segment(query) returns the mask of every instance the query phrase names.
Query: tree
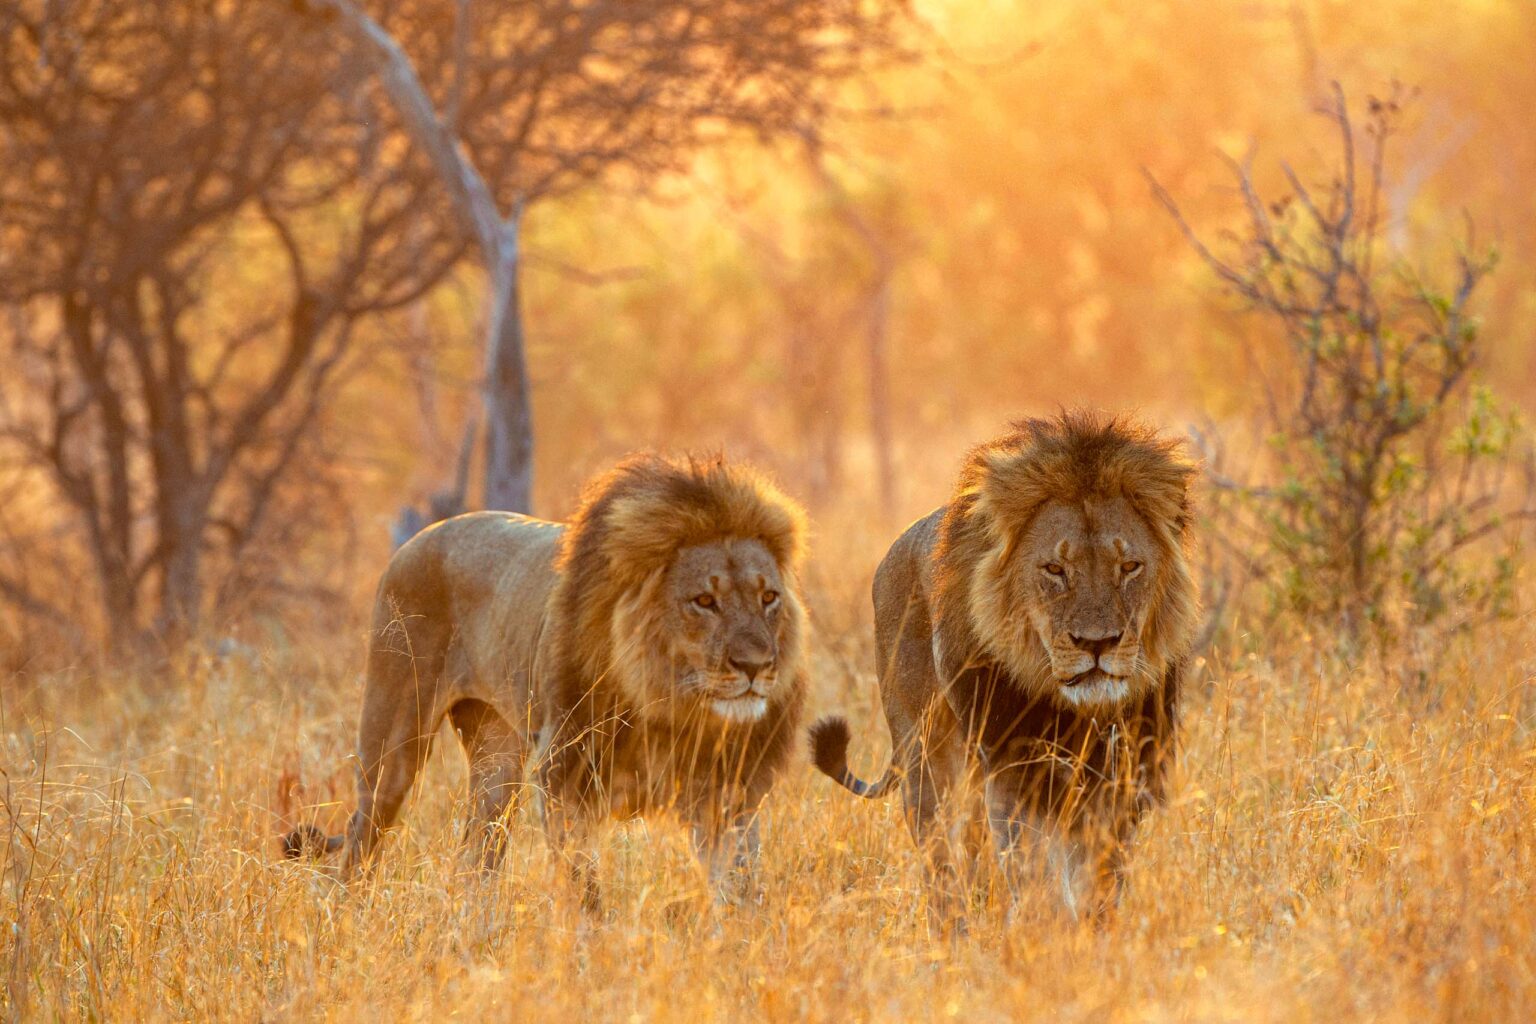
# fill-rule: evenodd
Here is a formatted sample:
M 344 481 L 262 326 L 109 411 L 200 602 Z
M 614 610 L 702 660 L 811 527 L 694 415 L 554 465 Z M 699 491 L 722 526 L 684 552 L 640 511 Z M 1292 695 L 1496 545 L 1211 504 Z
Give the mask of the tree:
M 1339 158 L 1322 183 L 1310 185 L 1289 165 L 1281 166 L 1290 191 L 1273 199 L 1262 198 L 1249 162 L 1232 164 L 1246 222 L 1222 253 L 1210 248 L 1195 234 L 1168 193 L 1153 179 L 1153 190 L 1205 264 L 1245 306 L 1279 334 L 1280 350 L 1263 381 L 1262 417 L 1273 451 L 1275 478 L 1267 487 L 1237 488 L 1250 500 L 1268 546 L 1277 596 L 1303 614 L 1342 621 L 1348 630 L 1449 617 L 1458 625 L 1508 609 L 1515 562 L 1510 553 L 1525 521 L 1536 516 L 1536 490 L 1518 420 L 1473 381 L 1483 342 L 1471 300 L 1496 261 L 1491 252 L 1478 252 L 1470 232 L 1447 279 L 1434 281 L 1382 245 L 1388 145 L 1400 129 L 1407 94 L 1396 86 L 1387 97 L 1369 99 L 1362 140 L 1340 86 L 1322 112 L 1337 132 Z M 1468 570 L 1464 562 L 1474 543 L 1500 537 L 1508 546 Z M 1522 455 L 1527 463 L 1524 498 L 1515 503 L 1505 487 Z
M 196 629 L 203 614 L 251 585 L 247 568 L 281 522 L 299 508 L 283 490 L 311 447 L 323 408 L 356 356 L 360 321 L 414 302 L 460 258 L 464 242 L 425 215 L 438 191 L 430 178 L 395 153 L 350 68 L 322 51 L 293 62 L 304 35 L 287 10 L 265 4 L 83 0 L 69 5 L 23 0 L 0 12 L 0 298 L 11 309 L 0 338 L 13 379 L 0 385 L 0 450 L 30 478 L 46 477 L 61 500 L 99 588 L 101 619 L 119 649 L 153 636 L 173 644 Z M 44 592 L 34 579 L 4 578 L 0 592 L 29 614 L 76 622 L 84 616 L 69 598 Z
M 519 301 L 520 221 L 533 204 L 604 179 L 643 184 L 664 172 L 682 170 L 698 147 L 731 131 L 748 131 L 764 139 L 806 130 L 826 118 L 842 82 L 863 67 L 871 54 L 892 51 L 901 0 L 667 0 L 652 2 L 546 0 L 515 5 L 444 0 L 360 4 L 354 0 L 305 0 L 309 11 L 331 15 L 375 72 L 409 138 L 429 159 L 475 245 L 486 273 L 490 307 L 484 357 L 486 426 L 484 504 L 521 512 L 531 508 L 533 437 L 524 331 Z
M 888 229 L 877 226 L 829 167 L 826 155 L 813 138 L 807 147 L 806 160 L 816 181 L 827 194 L 839 218 L 857 238 L 871 264 L 864 317 L 865 337 L 865 362 L 870 430 L 874 449 L 878 507 L 880 516 L 890 517 L 895 504 L 895 481 L 889 372 L 891 293 L 898 257 Z

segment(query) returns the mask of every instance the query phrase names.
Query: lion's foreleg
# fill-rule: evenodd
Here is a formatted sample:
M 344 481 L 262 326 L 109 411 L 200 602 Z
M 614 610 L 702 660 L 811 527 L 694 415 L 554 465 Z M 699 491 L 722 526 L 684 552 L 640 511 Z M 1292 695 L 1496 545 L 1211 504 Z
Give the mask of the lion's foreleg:
M 602 913 L 602 899 L 598 878 L 599 856 L 598 850 L 599 838 L 596 823 L 579 807 L 573 807 L 546 794 L 543 801 L 543 815 L 547 841 L 556 864 L 564 871 L 573 892 L 578 894 L 584 912 L 595 915 Z
M 602 913 L 602 900 L 598 877 L 598 853 L 601 824 L 608 816 L 598 783 L 597 754 L 591 743 L 592 733 L 573 724 L 573 715 L 552 707 L 549 723 L 540 732 L 536 752 L 539 808 L 549 848 L 558 866 L 567 874 L 572 890 L 579 894 L 583 910 L 594 916 Z
M 1028 874 L 1034 846 L 1026 839 L 1028 824 L 1012 814 L 999 814 L 988 804 L 987 823 L 1002 877 L 1010 903 L 1017 903 L 1029 884 Z
M 1050 876 L 1058 895 L 1059 905 L 1073 921 L 1101 925 L 1111 917 L 1118 906 L 1124 887 L 1124 846 L 1120 841 L 1097 835 L 1051 835 L 1045 845 Z
M 1164 762 L 1155 769 L 1151 780 L 1145 766 L 1115 756 L 1124 752 L 1111 747 L 1108 774 L 1112 778 L 1094 789 L 1074 832 L 1075 841 L 1080 851 L 1078 889 L 1081 895 L 1077 917 L 1101 924 L 1114 913 L 1124 894 L 1129 849 L 1139 822 L 1148 807 L 1162 798 Z M 1141 753 L 1162 762 L 1164 751 L 1149 743 L 1141 747 Z
M 696 854 L 705 872 L 717 904 L 736 906 L 757 898 L 758 865 L 760 861 L 760 837 L 755 813 L 743 813 L 736 816 L 723 826 L 711 821 L 696 822 L 691 829 Z
M 598 861 L 597 828 L 590 809 L 572 794 L 570 763 L 570 750 L 555 747 L 551 756 L 543 759 L 540 809 L 548 844 L 557 865 L 565 871 L 573 891 L 578 893 L 583 910 L 594 916 L 602 913 L 602 901 L 598 878 Z
M 1112 905 L 1117 894 L 1114 880 L 1118 873 L 1118 844 L 1110 833 L 1088 826 L 1081 819 L 1073 826 L 1050 815 L 1040 816 L 1032 810 L 1030 765 L 1008 767 L 987 777 L 986 792 L 988 822 L 1008 894 L 1010 919 L 1032 905 L 1054 910 L 1075 921 L 1098 916 L 1105 905 Z
M 1031 904 L 1053 909 L 1073 921 L 1101 922 L 1107 918 L 1118 904 L 1123 887 L 1124 865 L 1124 844 L 1113 835 L 1064 830 L 1019 813 L 988 814 L 1010 900 L 1009 917 L 1014 917 Z
M 568 877 L 573 888 L 579 895 L 583 911 L 595 917 L 603 912 L 603 901 L 598 878 L 598 866 L 599 862 L 596 839 L 589 828 L 577 843 L 572 844 L 566 858 Z
M 508 819 L 523 773 L 525 750 L 523 737 L 486 703 L 470 700 L 461 702 L 449 710 L 450 717 L 464 747 L 469 764 L 468 794 L 470 803 L 465 839 L 469 851 L 483 871 L 492 871 L 500 865 L 508 843 Z
M 1015 767 L 990 774 L 985 783 L 986 819 L 1008 900 L 1010 917 L 1014 916 L 1032 893 L 1039 890 L 1050 841 L 1028 814 L 1025 805 L 1024 779 L 1019 769 Z
M 1085 858 L 1084 905 L 1084 917 L 1096 923 L 1101 923 L 1109 919 L 1119 905 L 1125 889 L 1125 842 L 1114 840 L 1100 848 L 1088 847 Z
M 1133 810 L 1117 807 L 1096 826 L 1083 830 L 1075 841 L 1079 851 L 1079 890 L 1082 894 L 1079 906 L 1079 918 L 1102 924 L 1114 913 L 1124 894 L 1129 847 L 1140 815 Z

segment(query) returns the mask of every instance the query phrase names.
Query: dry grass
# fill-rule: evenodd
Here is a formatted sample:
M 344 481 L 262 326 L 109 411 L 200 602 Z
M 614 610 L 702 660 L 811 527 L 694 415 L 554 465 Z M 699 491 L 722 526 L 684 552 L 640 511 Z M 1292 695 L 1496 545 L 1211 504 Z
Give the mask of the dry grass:
M 261 664 L 207 663 L 154 687 L 109 678 L 60 680 L 3 699 L 5 1000 L 11 1016 L 33 1019 L 435 1019 L 443 1016 L 596 1019 L 917 1020 L 951 1016 L 990 1020 L 1536 1019 L 1536 703 L 1526 625 L 1514 624 L 1452 645 L 1429 672 L 1407 655 L 1348 667 L 1307 637 L 1257 655 L 1219 654 L 1201 668 L 1190 703 L 1178 797 L 1142 831 L 1128 896 L 1116 920 L 1100 932 L 1037 919 L 1008 928 L 995 908 L 979 913 L 975 935 L 954 948 L 926 937 L 918 869 L 895 804 L 858 803 L 801 764 L 772 796 L 764 833 L 766 905 L 711 919 L 681 833 L 664 823 L 615 831 L 604 855 L 613 919 L 589 929 L 567 899 L 550 897 L 552 872 L 525 810 L 506 872 L 482 881 L 455 854 L 463 757 L 446 741 L 372 882 L 345 893 L 318 869 L 277 859 L 275 809 L 286 773 L 300 774 L 308 801 L 350 800 L 346 762 L 357 694 L 354 637 L 322 652 L 271 652 Z M 822 637 L 818 704 L 849 706 L 866 729 L 856 748 L 866 771 L 885 753 L 864 640 L 854 632 Z M 336 827 L 343 807 L 318 812 Z

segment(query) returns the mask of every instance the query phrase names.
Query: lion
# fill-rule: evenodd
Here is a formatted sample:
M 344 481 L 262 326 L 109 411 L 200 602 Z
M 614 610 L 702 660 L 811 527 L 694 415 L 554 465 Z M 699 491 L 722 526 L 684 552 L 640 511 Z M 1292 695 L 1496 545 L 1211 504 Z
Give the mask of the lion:
M 1145 809 L 1162 802 L 1175 753 L 1180 688 L 1197 618 L 1196 592 L 1189 569 L 1191 465 L 1179 444 L 1133 422 L 1077 412 L 1016 423 L 1013 432 L 970 451 L 950 503 L 912 524 L 892 546 L 877 571 L 873 588 L 879 689 L 893 744 L 893 761 L 873 785 L 853 777 L 847 766 L 848 726 L 843 718 L 822 719 L 811 731 L 814 764 L 855 795 L 875 799 L 900 784 L 907 826 L 924 856 L 932 924 L 943 930 L 966 928 L 959 876 L 952 858 L 948 804 L 964 769 L 974 765 L 982 778 L 986 820 L 1016 909 L 1034 869 L 1045 868 L 1060 882 L 1062 903 L 1071 917 L 1102 916 L 1120 897 L 1124 847 Z
M 284 841 L 288 855 L 345 848 L 341 871 L 348 878 L 371 856 L 382 831 L 394 825 L 443 718 L 451 722 L 470 761 L 468 842 L 483 868 L 495 868 L 502 856 L 507 818 L 532 761 L 548 839 L 578 881 L 586 908 L 600 908 L 595 878 L 597 830 L 602 821 L 673 811 L 691 825 L 696 849 L 719 900 L 738 901 L 750 885 L 758 853 L 756 810 L 793 750 L 806 690 L 806 616 L 797 585 L 805 528 L 802 510 L 759 474 L 719 458 L 677 460 L 644 454 L 627 459 L 588 486 L 568 526 L 499 511 L 470 513 L 427 527 L 396 552 L 378 588 L 357 745 L 357 806 L 344 836 L 326 838 L 301 830 Z

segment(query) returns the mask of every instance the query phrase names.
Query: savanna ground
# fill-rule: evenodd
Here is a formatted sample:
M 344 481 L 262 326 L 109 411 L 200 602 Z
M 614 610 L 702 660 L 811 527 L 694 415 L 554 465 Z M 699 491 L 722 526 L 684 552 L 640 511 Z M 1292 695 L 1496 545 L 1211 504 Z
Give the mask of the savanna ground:
M 86 677 L 4 694 L 6 1001 L 12 1017 L 34 1019 L 420 1019 L 528 1016 L 541 1019 L 986 1020 L 1530 1019 L 1536 1011 L 1536 757 L 1529 621 L 1513 621 L 1437 644 L 1343 657 L 1328 636 L 1250 631 L 1239 616 L 1201 660 L 1190 685 L 1180 777 L 1171 804 L 1142 827 L 1125 903 L 1105 928 L 1078 928 L 1027 909 L 1009 926 L 995 898 L 977 912 L 972 936 L 956 945 L 928 938 L 917 861 L 894 802 L 857 802 L 799 760 L 766 805 L 762 906 L 712 915 L 682 831 L 662 821 L 616 829 L 604 851 L 610 917 L 591 928 L 558 886 L 529 808 L 519 811 L 504 872 L 482 880 L 456 851 L 462 820 L 463 755 L 445 732 L 401 829 L 385 847 L 374 879 L 345 892 L 320 868 L 278 859 L 284 815 L 309 814 L 336 831 L 352 801 L 350 764 L 363 633 L 188 664 L 171 678 Z M 811 574 L 823 606 L 813 711 L 846 708 L 855 716 L 857 768 L 875 772 L 889 743 L 877 707 L 868 632 L 853 613 L 860 588 Z

